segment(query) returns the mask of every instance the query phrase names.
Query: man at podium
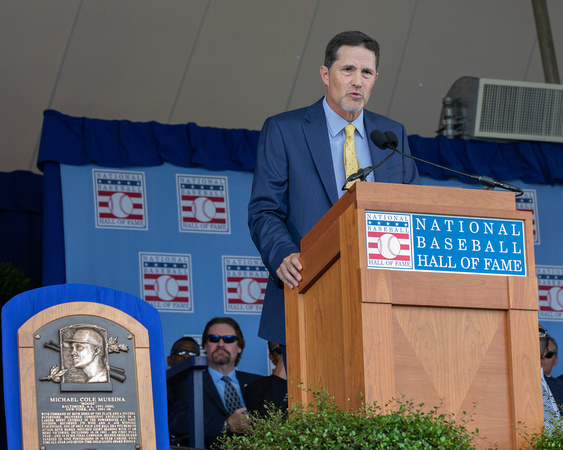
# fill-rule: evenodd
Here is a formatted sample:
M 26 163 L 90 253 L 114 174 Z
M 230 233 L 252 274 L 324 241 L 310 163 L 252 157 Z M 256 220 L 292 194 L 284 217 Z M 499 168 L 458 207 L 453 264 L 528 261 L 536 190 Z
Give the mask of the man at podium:
M 285 354 L 284 284 L 291 288 L 297 287 L 301 281 L 300 242 L 302 238 L 345 192 L 350 185 L 346 179 L 360 168 L 376 165 L 384 160 L 387 154 L 371 143 L 369 137 L 372 130 L 391 131 L 398 136 L 398 150 L 410 154 L 405 128 L 402 124 L 364 109 L 378 76 L 379 56 L 379 43 L 360 31 L 349 31 L 337 34 L 326 46 L 324 63 L 320 69 L 321 78 L 326 87 L 326 95 L 311 106 L 279 114 L 267 119 L 260 134 L 251 198 L 249 204 L 249 226 L 252 238 L 270 272 L 258 335 L 264 339 L 282 344 Z M 394 183 L 421 184 L 414 161 L 395 155 L 369 174 L 367 181 Z

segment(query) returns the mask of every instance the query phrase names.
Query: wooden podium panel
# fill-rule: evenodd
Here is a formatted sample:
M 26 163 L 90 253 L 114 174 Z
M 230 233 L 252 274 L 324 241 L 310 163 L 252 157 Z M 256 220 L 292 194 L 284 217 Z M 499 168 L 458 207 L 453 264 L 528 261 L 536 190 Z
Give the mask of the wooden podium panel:
M 528 429 L 537 430 L 543 426 L 537 310 L 538 306 L 534 261 L 531 214 L 515 210 L 514 193 L 378 183 L 356 183 L 301 241 L 301 254 L 303 281 L 298 289 L 286 289 L 286 322 L 289 392 L 291 401 L 312 402 L 311 394 L 297 385 L 327 388 L 339 404 L 360 407 L 362 394 L 367 403 L 375 401 L 382 407 L 391 399 L 404 397 L 431 407 L 441 405 L 441 411 L 462 416 L 464 411 L 473 414 L 471 426 L 479 428 L 481 436 L 491 442 L 496 441 L 500 448 L 515 448 L 524 442 L 517 429 L 523 421 Z M 523 220 L 527 277 L 375 269 L 367 267 L 365 210 L 483 218 Z

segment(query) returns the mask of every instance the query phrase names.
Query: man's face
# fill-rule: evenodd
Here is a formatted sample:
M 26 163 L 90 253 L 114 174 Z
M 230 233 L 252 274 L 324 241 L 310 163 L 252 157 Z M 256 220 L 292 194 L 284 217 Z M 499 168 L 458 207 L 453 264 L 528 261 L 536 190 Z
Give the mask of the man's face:
M 552 358 L 542 357 L 541 362 L 542 367 L 545 375 L 548 376 L 551 374 L 552 369 L 556 366 L 558 362 L 558 358 L 556 354 L 554 353 L 555 349 L 555 348 L 552 341 L 549 341 L 548 350 L 547 354 L 553 353 Z
M 191 357 L 190 352 L 197 354 L 199 353 L 199 349 L 197 345 L 192 341 L 182 340 L 174 345 L 171 355 L 167 357 L 167 362 L 170 367 L 172 367 L 182 362 Z M 178 351 L 185 351 L 184 355 L 178 355 L 174 353 Z
M 231 366 L 234 368 L 236 358 L 242 351 L 237 341 L 227 345 L 222 339 L 218 341 L 220 342 L 214 343 L 208 341 L 203 345 L 209 360 L 209 366 L 215 369 L 220 366 Z M 215 324 L 210 327 L 208 334 L 210 335 L 214 334 L 222 336 L 229 335 L 235 335 L 235 330 L 229 324 Z
M 72 349 L 71 354 L 73 361 L 74 367 L 77 368 L 82 369 L 90 364 L 99 353 L 99 348 L 91 344 L 85 343 L 72 343 Z
M 320 69 L 321 77 L 327 88 L 327 102 L 331 108 L 348 122 L 352 122 L 359 114 L 368 101 L 374 84 L 377 78 L 375 53 L 362 46 L 341 46 L 337 53 L 338 58 L 333 64 L 330 70 L 324 65 Z

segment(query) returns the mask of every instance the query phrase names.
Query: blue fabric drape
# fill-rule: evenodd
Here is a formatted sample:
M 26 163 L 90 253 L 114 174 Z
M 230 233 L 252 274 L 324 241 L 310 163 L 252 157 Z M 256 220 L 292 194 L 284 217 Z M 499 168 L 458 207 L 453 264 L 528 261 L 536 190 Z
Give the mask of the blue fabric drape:
M 31 280 L 30 287 L 41 287 L 41 272 L 43 241 L 42 225 L 43 221 L 43 176 L 27 171 L 15 171 L 7 173 L 0 173 L 0 227 L 3 239 L 0 248 L 0 262 L 10 262 L 16 267 L 22 270 L 27 278 Z
M 73 165 L 82 165 L 93 162 L 106 167 L 156 166 L 166 161 L 181 167 L 192 167 L 199 166 L 212 170 L 250 171 L 254 169 L 258 131 L 239 129 L 223 129 L 198 126 L 192 123 L 184 125 L 167 125 L 154 122 L 141 123 L 124 120 L 104 120 L 72 117 L 48 109 L 44 114 L 44 122 L 38 164 L 41 169 L 48 161 Z M 532 142 L 502 143 L 443 138 L 427 138 L 411 135 L 409 141 L 413 155 L 469 174 L 487 175 L 499 180 L 510 180 L 521 179 L 525 182 L 551 184 L 563 181 L 563 144 Z M 452 174 L 422 163 L 417 163 L 420 172 L 436 179 L 447 179 Z M 462 182 L 472 182 L 469 178 Z
M 166 161 L 181 167 L 192 167 L 199 166 L 214 170 L 225 170 L 244 171 L 253 170 L 259 131 L 239 129 L 223 129 L 207 127 L 200 127 L 192 123 L 185 125 L 166 125 L 155 122 L 140 123 L 123 120 L 105 120 L 71 117 L 52 110 L 46 110 L 44 114 L 44 120 L 38 162 L 40 169 L 48 161 L 73 165 L 82 165 L 94 162 L 104 167 L 157 166 Z
M 415 135 L 409 137 L 409 144 L 414 156 L 469 174 L 486 175 L 498 180 L 513 180 L 520 179 L 527 183 L 552 184 L 563 182 L 563 145 L 550 143 L 530 142 L 503 143 L 456 139 L 449 139 L 445 137 L 431 138 L 424 138 Z M 417 163 L 420 174 L 442 180 L 451 177 L 450 173 L 426 164 Z M 471 179 L 464 177 L 459 177 L 462 182 L 474 183 Z

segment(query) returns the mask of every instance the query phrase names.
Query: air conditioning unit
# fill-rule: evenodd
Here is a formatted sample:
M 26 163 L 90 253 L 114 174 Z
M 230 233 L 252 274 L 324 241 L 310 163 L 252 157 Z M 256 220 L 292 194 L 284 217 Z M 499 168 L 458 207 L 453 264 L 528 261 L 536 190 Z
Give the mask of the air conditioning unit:
M 512 81 L 469 77 L 462 77 L 453 84 L 444 100 L 438 133 L 453 137 L 493 140 L 518 140 L 563 142 L 563 85 Z

